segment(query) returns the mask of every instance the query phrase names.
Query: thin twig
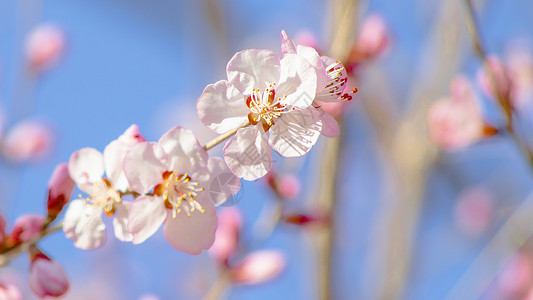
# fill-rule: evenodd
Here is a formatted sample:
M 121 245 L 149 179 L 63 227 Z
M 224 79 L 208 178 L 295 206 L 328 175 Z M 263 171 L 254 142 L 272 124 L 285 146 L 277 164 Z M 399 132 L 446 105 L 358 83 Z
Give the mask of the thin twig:
M 217 137 L 206 143 L 203 147 L 205 150 L 209 150 L 216 146 L 235 134 L 240 128 L 248 127 L 250 124 L 249 120 L 245 121 L 241 127 L 233 129 L 225 133 L 220 135 Z

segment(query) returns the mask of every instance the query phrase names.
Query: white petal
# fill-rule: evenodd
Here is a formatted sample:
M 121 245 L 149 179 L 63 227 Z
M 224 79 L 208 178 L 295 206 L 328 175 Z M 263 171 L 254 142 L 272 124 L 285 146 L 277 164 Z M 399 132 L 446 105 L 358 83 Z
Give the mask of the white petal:
M 240 93 L 229 81 L 222 80 L 207 86 L 200 97 L 197 102 L 197 109 L 198 115 L 202 123 L 209 128 L 220 134 L 241 126 L 246 119 L 250 109 L 246 106 L 246 101 L 245 96 Z
M 92 183 L 99 182 L 104 173 L 104 162 L 102 154 L 98 150 L 91 148 L 83 148 L 71 154 L 68 167 L 69 173 L 71 177 L 81 189 L 87 192 L 88 186 Z
M 87 205 L 81 200 L 74 200 L 69 206 L 65 215 L 64 224 L 64 231 L 67 237 L 74 239 L 74 245 L 79 248 L 84 249 L 92 249 L 101 246 L 105 241 L 105 226 L 102 219 L 102 208 L 91 205 Z
M 132 148 L 130 152 L 126 156 L 124 163 L 124 171 L 130 185 L 131 189 L 141 194 L 145 194 L 154 186 L 162 181 L 162 173 L 168 170 L 164 162 L 167 159 L 164 150 L 156 143 L 146 143 L 141 143 Z
M 255 126 L 244 128 L 238 130 L 235 137 L 226 144 L 223 150 L 225 160 L 228 166 L 235 175 L 246 180 L 255 180 L 265 175 L 270 169 L 272 165 L 271 151 L 267 141 L 267 136 L 262 130 Z
M 131 202 L 122 202 L 115 205 L 116 212 L 113 221 L 114 231 L 116 238 L 122 241 L 127 242 L 132 241 L 133 235 L 129 232 L 128 227 L 129 208 L 131 207 Z
M 226 164 L 223 159 L 218 157 L 214 157 L 209 159 L 208 168 L 210 180 L 206 187 L 206 191 L 213 202 L 217 206 L 223 203 L 230 197 L 238 192 L 240 188 L 241 184 L 240 179 L 233 174 Z
M 123 171 L 124 159 L 126 155 L 132 147 L 123 142 L 119 140 L 114 140 L 109 144 L 105 147 L 103 155 L 105 164 L 105 168 L 107 177 L 111 183 L 114 188 L 121 191 L 126 191 L 129 186 L 128 182 Z
M 327 137 L 335 137 L 339 135 L 339 129 L 337 120 L 330 115 L 325 112 L 321 110 L 319 110 L 320 116 L 322 123 L 322 129 L 321 134 Z
M 300 56 L 292 54 L 287 54 L 281 61 L 281 73 L 278 87 L 276 89 L 276 96 L 287 96 L 282 103 L 292 106 L 303 108 L 308 107 L 313 101 L 316 93 L 317 85 L 317 76 L 316 71 L 306 59 Z
M 294 42 L 283 29 L 281 32 L 281 48 L 282 56 L 284 56 L 288 54 L 296 54 L 296 47 Z
M 129 211 L 128 226 L 129 232 L 134 236 L 132 241 L 135 245 L 141 243 L 154 234 L 165 220 L 167 216 L 167 210 L 164 205 L 163 199 L 156 196 L 146 196 L 141 196 L 136 199 L 131 206 Z
M 162 147 L 167 154 L 167 160 L 166 165 L 169 169 L 171 171 L 178 173 L 183 173 L 187 172 L 192 173 L 198 169 L 206 166 L 208 157 L 207 152 L 199 143 L 194 135 L 191 131 L 180 126 L 176 126 L 163 135 L 160 139 L 158 144 Z
M 251 49 L 237 52 L 228 63 L 227 68 L 227 73 L 228 79 L 242 94 L 250 94 L 252 89 L 258 89 L 263 90 L 270 83 L 277 83 L 280 77 L 280 61 L 278 56 L 273 52 L 269 50 L 263 50 Z
M 303 57 L 312 65 L 315 70 L 317 77 L 317 89 L 321 89 L 326 85 L 328 78 L 324 64 L 322 59 L 318 53 L 314 48 L 306 46 L 298 45 L 297 48 L 297 54 L 302 57 Z
M 270 128 L 270 134 L 269 143 L 272 147 L 275 150 L 285 157 L 296 157 L 307 153 L 316 142 L 322 130 L 322 122 L 319 114 L 315 108 L 311 107 L 301 110 L 296 110 L 286 114 L 282 117 L 276 120 L 276 124 Z
M 170 245 L 177 250 L 193 255 L 197 255 L 211 247 L 214 241 L 217 224 L 216 210 L 212 202 L 204 196 L 199 195 L 197 199 L 204 209 L 204 213 L 196 211 L 192 213 L 190 217 L 183 213 L 178 213 L 176 218 L 168 217 L 164 229 L 165 236 Z

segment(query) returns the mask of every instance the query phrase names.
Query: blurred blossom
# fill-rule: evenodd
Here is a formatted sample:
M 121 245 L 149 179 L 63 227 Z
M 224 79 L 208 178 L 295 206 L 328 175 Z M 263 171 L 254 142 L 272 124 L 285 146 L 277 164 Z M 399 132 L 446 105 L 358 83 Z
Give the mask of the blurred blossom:
M 343 114 L 347 107 L 348 103 L 346 102 L 327 102 L 320 104 L 320 109 L 326 113 L 337 119 L 341 118 Z
M 498 90 L 504 98 L 509 99 L 511 92 L 512 87 L 511 82 L 508 71 L 504 65 L 499 58 L 491 54 L 487 59 L 489 65 L 494 75 Z M 478 71 L 477 76 L 479 82 L 481 86 L 483 91 L 487 96 L 492 98 L 497 99 L 496 95 L 492 86 L 491 80 L 489 76 L 486 72 L 483 65 Z
M 8 284 L 4 284 L 0 283 L 0 300 L 21 300 L 23 299 L 19 290 L 16 286 Z
M 40 298 L 51 297 L 60 297 L 68 292 L 70 285 L 67 276 L 60 264 L 52 260 L 38 250 L 33 250 L 30 269 L 29 282 L 30 287 L 35 294 Z
M 39 159 L 47 155 L 53 147 L 54 135 L 50 125 L 44 122 L 35 120 L 26 120 L 18 123 L 8 132 L 3 142 L 3 146 L 2 151 L 7 158 L 16 162 L 23 162 L 29 160 Z
M 144 294 L 146 295 L 142 295 L 139 299 L 140 300 L 158 300 L 160 299 L 156 296 L 152 294 Z
M 61 29 L 55 25 L 49 24 L 43 24 L 35 28 L 28 36 L 26 42 L 26 54 L 29 65 L 33 70 L 39 71 L 50 68 L 57 62 L 64 52 L 65 44 L 65 38 Z
M 286 263 L 286 258 L 282 252 L 274 250 L 264 250 L 260 251 L 254 252 L 245 257 L 243 261 L 239 265 L 232 269 L 231 275 L 234 282 L 244 284 L 256 284 L 264 282 L 274 278 L 280 274 L 284 270 Z
M 319 43 L 317 38 L 316 35 L 312 32 L 308 30 L 301 30 L 296 33 L 294 37 L 294 40 L 296 44 L 310 47 L 317 49 L 318 52 L 320 52 L 319 47 Z
M 518 41 L 518 42 L 511 43 L 507 51 L 506 59 L 507 65 L 507 71 L 512 83 L 512 91 L 511 98 L 515 106 L 519 107 L 527 103 L 530 103 L 533 99 L 533 59 L 531 53 L 531 47 L 526 43 Z
M 531 256 L 524 252 L 520 252 L 515 255 L 505 267 L 499 277 L 498 284 L 501 291 L 506 298 L 517 299 L 523 299 L 523 298 L 531 287 L 533 283 L 533 260 Z
M 39 215 L 33 214 L 28 214 L 20 217 L 16 220 L 11 234 L 10 236 L 11 242 L 16 244 L 22 242 L 26 241 L 31 238 L 40 233 L 42 229 L 44 222 L 44 217 Z
M 492 198 L 489 192 L 485 189 L 478 187 L 474 188 L 470 188 L 462 191 L 458 198 L 455 208 L 455 221 L 458 227 L 467 234 L 475 236 L 483 233 L 487 228 L 492 220 L 494 207 Z
M 236 208 L 230 207 L 219 210 L 218 227 L 216 232 L 215 241 L 211 248 L 210 247 L 209 252 L 219 263 L 227 263 L 229 257 L 234 253 L 238 246 L 242 224 L 242 217 L 240 211 Z
M 390 43 L 390 35 L 388 27 L 382 16 L 374 13 L 367 16 L 363 23 L 358 37 L 350 52 L 347 62 L 347 66 L 349 73 L 354 72 L 358 65 L 367 60 L 375 58 L 384 52 L 384 51 Z
M 70 200 L 71 195 L 75 185 L 68 172 L 68 163 L 60 163 L 55 169 L 52 175 L 48 184 L 48 194 L 47 205 L 48 217 L 47 222 L 53 221 L 61 211 L 66 203 Z
M 265 175 L 267 182 L 270 187 L 276 194 L 279 198 L 284 199 L 288 199 L 296 197 L 299 193 L 300 189 L 300 181 L 296 176 L 292 175 L 279 175 L 276 171 L 271 171 Z
M 477 98 L 470 84 L 467 79 L 461 76 L 456 76 L 452 81 L 450 87 L 450 93 L 451 97 L 438 100 L 429 108 L 427 118 L 430 137 L 437 144 L 447 149 L 463 147 L 472 143 L 485 136 L 489 136 L 497 133 L 497 130 L 486 124 L 483 119 L 480 109 L 477 103 Z

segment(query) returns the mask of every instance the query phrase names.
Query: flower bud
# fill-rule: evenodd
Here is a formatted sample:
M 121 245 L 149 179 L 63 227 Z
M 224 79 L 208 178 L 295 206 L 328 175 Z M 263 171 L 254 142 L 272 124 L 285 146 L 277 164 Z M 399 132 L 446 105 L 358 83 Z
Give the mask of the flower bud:
M 511 94 L 512 86 L 510 78 L 508 72 L 506 68 L 498 57 L 492 55 L 487 58 L 488 64 L 495 78 L 494 78 L 498 93 L 502 96 L 508 101 Z M 477 72 L 477 78 L 482 88 L 482 90 L 487 96 L 497 100 L 499 100 L 497 96 L 496 91 L 493 86 L 491 79 L 487 73 L 484 66 Z
M 31 254 L 32 257 L 31 262 L 31 266 L 29 278 L 29 284 L 34 294 L 41 298 L 50 297 L 58 297 L 64 295 L 69 289 L 70 285 L 66 274 L 60 264 L 48 257 L 38 250 L 33 250 Z
M 15 245 L 28 240 L 37 235 L 41 233 L 44 223 L 44 217 L 39 215 L 33 214 L 28 214 L 20 217 L 16 220 L 11 234 L 9 237 L 9 243 Z
M 49 68 L 55 64 L 63 54 L 65 46 L 65 38 L 63 33 L 57 26 L 49 24 L 45 24 L 37 27 L 28 35 L 26 42 L 26 55 L 29 66 L 36 71 L 40 71 Z
M 244 284 L 258 284 L 272 279 L 280 274 L 284 270 L 286 263 L 286 259 L 282 252 L 274 250 L 263 250 L 261 251 L 254 252 L 245 257 L 243 261 L 236 267 L 231 270 L 231 277 L 234 282 Z
M 272 170 L 265 175 L 268 184 L 278 197 L 282 199 L 289 199 L 297 196 L 300 190 L 300 183 L 298 178 L 292 175 L 283 175 L 281 176 Z
M 48 192 L 47 209 L 48 215 L 46 223 L 51 223 L 59 214 L 63 208 L 69 200 L 75 185 L 75 182 L 71 178 L 68 171 L 68 163 L 60 163 L 55 169 L 52 175 L 48 184 Z
M 385 22 L 381 16 L 377 14 L 372 14 L 367 17 L 363 23 L 357 40 L 351 50 L 349 56 L 345 65 L 347 68 L 348 73 L 353 73 L 360 64 L 367 60 L 372 59 L 380 55 L 386 49 L 390 42 L 390 36 L 389 31 Z
M 16 162 L 23 162 L 29 160 L 38 159 L 47 155 L 52 148 L 54 136 L 52 130 L 49 125 L 43 122 L 34 120 L 26 120 L 19 123 L 13 128 L 10 130 L 4 140 L 3 149 L 2 149 L 5 156 L 9 159 Z
M 16 286 L 8 284 L 1 284 L 0 282 L 0 300 L 21 300 L 23 299 L 21 294 L 19 290 Z
M 215 242 L 209 250 L 209 252 L 218 262 L 227 263 L 229 257 L 234 253 L 238 246 L 242 224 L 242 217 L 239 210 L 230 206 L 229 208 L 221 209 L 219 214 L 218 225 L 215 238 Z

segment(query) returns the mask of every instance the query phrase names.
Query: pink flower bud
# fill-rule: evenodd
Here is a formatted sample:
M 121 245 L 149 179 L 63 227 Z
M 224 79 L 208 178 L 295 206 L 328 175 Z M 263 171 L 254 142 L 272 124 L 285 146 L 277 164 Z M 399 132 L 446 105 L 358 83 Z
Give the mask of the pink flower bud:
M 48 184 L 48 196 L 47 205 L 48 217 L 47 222 L 49 223 L 54 220 L 61 211 L 65 205 L 69 200 L 75 185 L 74 181 L 71 178 L 68 171 L 68 163 L 60 163 L 55 169 L 52 175 Z
M 482 234 L 488 227 L 492 218 L 493 212 L 493 201 L 491 195 L 487 190 L 480 188 L 471 188 L 464 191 L 459 195 L 455 210 L 455 220 L 458 227 L 468 234 L 474 236 Z
M 34 120 L 26 120 L 15 125 L 15 127 L 10 130 L 4 140 L 3 149 L 2 148 L 5 157 L 16 162 L 22 162 L 33 159 L 38 159 L 44 157 L 51 151 L 53 143 L 54 137 L 51 127 L 46 123 Z
M 45 24 L 37 27 L 28 35 L 26 42 L 26 55 L 29 66 L 34 70 L 40 71 L 48 68 L 54 65 L 62 55 L 65 47 L 65 38 L 63 33 L 57 26 L 50 24 Z
M 258 284 L 269 280 L 279 275 L 285 267 L 286 263 L 286 259 L 282 252 L 274 250 L 265 250 L 254 252 L 245 257 L 243 261 L 231 271 L 232 279 L 235 283 L 248 284 Z
M 209 250 L 209 252 L 219 263 L 227 263 L 228 258 L 234 253 L 238 246 L 242 224 L 242 217 L 240 211 L 232 207 L 220 209 L 217 231 L 216 230 L 215 242 Z
M 511 259 L 504 269 L 500 276 L 498 281 L 500 289 L 505 296 L 506 299 L 519 299 L 523 298 L 525 294 L 531 286 L 533 282 L 533 259 L 525 253 L 519 253 Z
M 387 26 L 384 20 L 380 15 L 376 14 L 371 14 L 367 16 L 362 25 L 360 33 L 355 46 L 361 53 L 365 53 L 369 57 L 374 57 L 382 53 L 389 43 L 389 34 Z
M 23 299 L 19 290 L 16 286 L 12 285 L 6 284 L 5 285 L 0 283 L 0 300 L 21 300 Z
M 281 197 L 287 199 L 293 198 L 297 196 L 299 194 L 300 190 L 300 183 L 299 179 L 295 176 L 291 175 L 285 175 L 280 178 L 278 184 L 278 190 Z
M 506 68 L 500 60 L 500 59 L 492 55 L 487 58 L 490 67 L 495 77 L 495 81 L 499 92 L 502 97 L 509 99 L 511 94 L 512 86 L 510 78 L 508 72 Z M 477 75 L 477 79 L 481 86 L 483 91 L 487 96 L 497 100 L 497 94 L 496 94 L 490 78 L 486 71 L 484 66 L 478 70 Z
M 60 264 L 52 260 L 40 252 L 36 254 L 33 254 L 29 278 L 29 284 L 34 294 L 41 298 L 48 297 L 58 297 L 64 295 L 69 289 L 70 285 L 66 274 Z
M 20 217 L 16 220 L 11 234 L 10 239 L 11 243 L 17 244 L 25 241 L 30 239 L 35 236 L 41 233 L 44 222 L 44 217 L 39 215 L 33 214 L 28 214 Z
M 118 138 L 120 141 L 128 145 L 134 145 L 141 142 L 145 142 L 147 140 L 140 134 L 139 127 L 135 124 L 133 124 Z

